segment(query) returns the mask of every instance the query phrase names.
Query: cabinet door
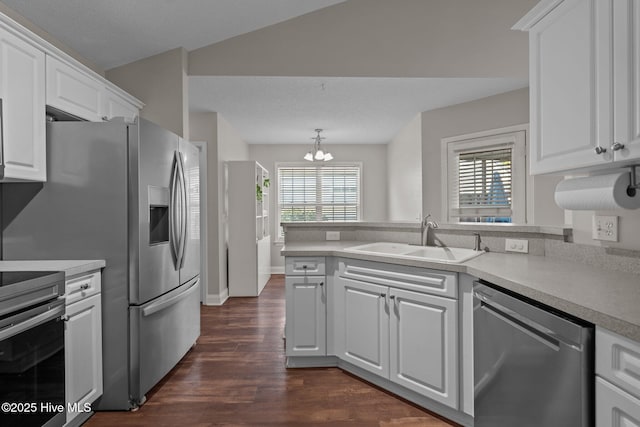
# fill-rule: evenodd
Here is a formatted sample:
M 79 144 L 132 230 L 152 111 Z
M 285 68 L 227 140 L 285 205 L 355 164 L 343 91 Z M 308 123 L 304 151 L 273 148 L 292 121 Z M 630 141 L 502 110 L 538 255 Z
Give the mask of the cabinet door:
M 341 329 L 343 336 L 337 338 L 336 346 L 339 357 L 361 368 L 387 378 L 389 374 L 389 329 L 388 296 L 389 288 L 382 286 L 341 278 L 338 298 L 342 300 L 336 313 L 337 321 L 343 323 L 335 329 Z
M 326 356 L 326 307 L 325 278 L 321 276 L 303 276 L 301 277 L 286 277 L 285 281 L 286 291 L 286 356 Z
M 128 121 L 133 121 L 138 116 L 139 112 L 138 108 L 135 105 L 131 104 L 119 95 L 109 88 L 106 87 L 103 111 L 105 118 L 109 120 L 115 117 L 123 117 Z
M 612 106 L 612 0 L 565 0 L 530 30 L 530 113 L 531 121 L 530 170 L 532 174 L 560 171 L 602 164 L 612 161 L 613 156 L 610 148 L 613 137 Z M 606 152 L 595 154 L 596 147 L 607 148 Z
M 624 0 L 614 2 L 614 44 L 614 75 L 615 123 L 615 142 L 624 144 L 624 148 L 615 152 L 615 161 L 627 161 L 640 158 L 640 0 Z
M 640 401 L 622 390 L 599 377 L 596 377 L 596 427 L 640 427 Z
M 5 31 L 0 29 L 0 97 L 2 101 L 2 134 L 0 156 L 0 164 L 4 166 L 4 179 L 46 181 L 45 101 L 45 54 L 21 39 Z
M 457 329 L 457 300 L 397 289 L 391 289 L 390 294 L 391 305 L 390 326 L 390 379 L 405 387 L 456 409 L 458 408 L 458 378 Z
M 77 411 L 67 412 L 67 423 L 77 416 L 83 409 L 84 404 L 93 402 L 102 395 L 103 389 L 102 364 L 102 337 L 101 314 L 101 295 L 98 294 L 67 306 L 67 319 L 65 333 L 65 385 L 66 401 L 72 405 L 76 405 Z
M 46 103 L 49 105 L 80 118 L 90 121 L 102 121 L 103 117 L 102 109 L 105 90 L 104 85 L 90 76 L 55 58 L 47 56 L 46 62 L 47 66 L 46 73 Z

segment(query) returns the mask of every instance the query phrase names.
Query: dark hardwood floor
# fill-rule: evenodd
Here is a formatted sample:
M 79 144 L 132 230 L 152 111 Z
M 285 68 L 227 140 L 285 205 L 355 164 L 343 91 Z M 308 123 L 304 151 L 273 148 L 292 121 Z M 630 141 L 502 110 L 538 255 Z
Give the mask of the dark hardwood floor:
M 336 368 L 308 369 L 285 369 L 283 332 L 285 315 L 284 276 L 273 276 L 259 298 L 232 298 L 220 307 L 202 306 L 202 332 L 197 344 L 169 374 L 147 396 L 147 402 L 136 412 L 98 412 L 84 425 L 89 427 L 116 426 L 324 426 L 418 426 L 435 427 L 454 425 Z

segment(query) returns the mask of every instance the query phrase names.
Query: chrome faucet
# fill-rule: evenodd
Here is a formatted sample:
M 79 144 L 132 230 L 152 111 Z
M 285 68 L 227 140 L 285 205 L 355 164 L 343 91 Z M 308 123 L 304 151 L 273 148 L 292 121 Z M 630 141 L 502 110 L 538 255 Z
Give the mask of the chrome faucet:
M 474 251 L 481 251 L 481 237 L 479 233 L 473 233 L 474 239 Z
M 421 242 L 422 246 L 428 246 L 428 237 L 430 229 L 435 229 L 439 227 L 438 223 L 434 220 L 429 220 L 432 214 L 428 214 L 423 220 L 421 226 L 421 237 L 422 241 Z

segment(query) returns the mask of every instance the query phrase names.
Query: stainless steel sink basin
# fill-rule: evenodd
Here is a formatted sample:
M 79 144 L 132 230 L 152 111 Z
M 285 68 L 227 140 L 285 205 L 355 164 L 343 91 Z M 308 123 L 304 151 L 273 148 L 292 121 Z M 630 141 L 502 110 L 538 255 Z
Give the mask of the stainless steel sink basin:
M 407 259 L 415 259 L 429 261 L 455 264 L 464 262 L 481 255 L 483 251 L 475 251 L 471 249 L 446 247 L 424 246 L 419 246 L 399 243 L 381 242 L 367 244 L 346 248 L 345 251 L 350 252 L 379 255 L 386 255 L 392 257 Z

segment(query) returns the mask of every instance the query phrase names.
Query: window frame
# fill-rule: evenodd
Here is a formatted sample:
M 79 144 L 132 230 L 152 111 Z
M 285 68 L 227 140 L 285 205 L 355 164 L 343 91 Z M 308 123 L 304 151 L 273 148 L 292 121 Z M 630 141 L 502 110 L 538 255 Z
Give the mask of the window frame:
M 442 172 L 441 176 L 443 192 L 441 196 L 442 204 L 442 218 L 446 221 L 452 223 L 465 223 L 459 221 L 458 217 L 452 216 L 452 210 L 450 193 L 453 189 L 454 184 L 450 181 L 450 171 L 456 166 L 452 164 L 458 153 L 470 152 L 476 150 L 484 150 L 512 148 L 512 177 L 511 224 L 526 224 L 528 215 L 527 180 L 528 182 L 527 153 L 528 125 L 517 125 L 508 127 L 461 135 L 441 139 L 441 148 Z M 484 225 L 495 225 L 500 226 L 500 224 L 482 223 Z
M 356 167 L 359 169 L 358 186 L 358 196 L 356 214 L 358 220 L 352 221 L 344 221 L 344 223 L 353 223 L 360 222 L 362 218 L 363 188 L 363 162 L 335 162 L 333 161 L 329 164 L 316 163 L 314 164 L 307 162 L 274 162 L 276 177 L 275 181 L 271 185 L 276 187 L 271 190 L 276 192 L 276 215 L 277 221 L 276 225 L 275 242 L 284 242 L 284 234 L 281 227 L 281 212 L 280 173 L 280 169 L 289 167 L 296 168 L 314 168 L 337 167 Z M 300 224 L 308 223 L 313 221 L 299 221 Z M 329 223 L 329 221 L 316 221 L 319 222 Z

